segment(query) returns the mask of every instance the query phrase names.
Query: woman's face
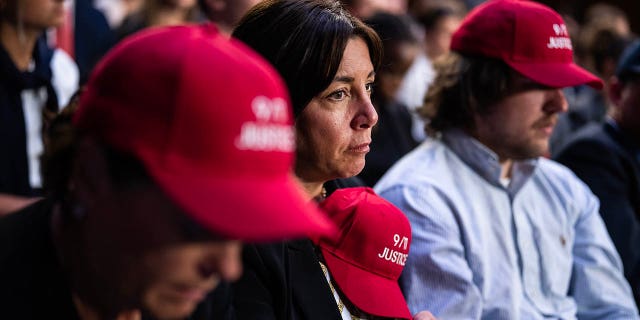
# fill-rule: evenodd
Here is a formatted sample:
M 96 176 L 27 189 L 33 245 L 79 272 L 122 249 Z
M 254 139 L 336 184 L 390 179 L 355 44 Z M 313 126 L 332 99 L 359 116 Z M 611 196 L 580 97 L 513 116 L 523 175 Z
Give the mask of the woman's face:
M 328 87 L 311 100 L 296 120 L 296 175 L 304 182 L 325 182 L 333 179 L 355 176 L 363 169 L 371 140 L 371 129 L 376 124 L 378 116 L 371 102 L 370 97 L 375 75 L 368 48 L 364 40 L 359 37 L 353 37 L 348 42 L 335 77 Z
M 51 27 L 59 26 L 64 20 L 65 15 L 64 0 L 23 0 L 18 2 L 19 7 L 17 10 L 18 18 L 24 26 L 25 28 L 37 30 L 44 30 Z
M 180 9 L 189 9 L 195 7 L 197 3 L 196 0 L 164 0 L 163 3 L 173 8 Z

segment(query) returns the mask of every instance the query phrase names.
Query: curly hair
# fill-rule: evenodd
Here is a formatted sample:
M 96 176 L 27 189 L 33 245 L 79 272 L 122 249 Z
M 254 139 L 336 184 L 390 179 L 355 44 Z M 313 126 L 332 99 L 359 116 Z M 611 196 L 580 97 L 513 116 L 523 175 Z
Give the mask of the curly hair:
M 474 130 L 474 114 L 486 114 L 491 106 L 502 99 L 512 91 L 512 80 L 514 71 L 501 60 L 479 56 L 465 56 L 452 52 L 433 63 L 437 74 L 436 78 L 429 88 L 422 107 L 418 109 L 419 114 L 427 120 L 425 130 L 429 136 L 446 129 L 455 127 L 470 130 Z

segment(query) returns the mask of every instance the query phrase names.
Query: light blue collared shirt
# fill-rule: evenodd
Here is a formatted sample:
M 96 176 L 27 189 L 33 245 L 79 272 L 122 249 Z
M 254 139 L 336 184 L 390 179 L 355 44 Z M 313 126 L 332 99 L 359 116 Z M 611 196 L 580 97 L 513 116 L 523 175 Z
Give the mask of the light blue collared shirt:
M 376 192 L 400 208 L 410 220 L 413 232 L 410 253 L 400 282 L 412 314 L 427 309 L 440 319 L 485 319 L 490 320 L 547 319 L 639 319 L 630 288 L 623 275 L 621 262 L 598 212 L 599 201 L 582 182 L 566 167 L 544 158 L 514 162 L 510 184 L 505 188 L 499 181 L 501 167 L 495 153 L 459 130 L 449 130 L 439 139 L 429 139 L 390 169 L 375 187 Z

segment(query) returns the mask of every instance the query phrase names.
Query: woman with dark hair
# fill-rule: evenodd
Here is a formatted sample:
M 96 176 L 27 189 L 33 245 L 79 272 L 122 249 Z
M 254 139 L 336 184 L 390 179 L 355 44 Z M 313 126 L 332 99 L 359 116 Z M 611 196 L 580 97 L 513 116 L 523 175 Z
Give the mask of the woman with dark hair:
M 296 123 L 297 150 L 295 172 L 311 198 L 322 197 L 324 184 L 335 179 L 353 177 L 363 169 L 370 142 L 371 129 L 377 122 L 378 117 L 370 98 L 375 77 L 375 71 L 380 63 L 382 49 L 380 39 L 373 30 L 344 10 L 338 1 L 327 0 L 277 1 L 263 1 L 245 15 L 233 33 L 233 37 L 243 41 L 271 62 L 283 77 L 290 92 Z
M 154 27 L 174 25 L 183 25 L 197 22 L 199 13 L 196 0 L 145 0 L 138 10 L 130 14 L 125 18 L 120 26 L 116 31 L 119 40 L 148 27 Z
M 77 67 L 71 58 L 61 50 L 50 48 L 44 36 L 45 30 L 58 26 L 64 21 L 64 3 L 60 0 L 0 0 L 0 155 L 0 216 L 19 209 L 34 201 L 41 194 L 40 155 L 43 149 L 41 130 L 44 114 L 55 114 L 61 106 L 66 105 L 78 86 L 78 72 Z
M 370 98 L 376 70 L 380 62 L 381 41 L 373 30 L 349 14 L 338 1 L 324 0 L 269 0 L 256 5 L 243 18 L 232 34 L 261 54 L 275 66 L 285 80 L 291 95 L 295 118 L 296 144 L 295 174 L 305 189 L 309 200 L 322 201 L 326 195 L 325 184 L 336 179 L 353 177 L 363 169 L 371 140 L 371 131 L 378 118 Z M 330 268 L 326 268 L 322 255 L 310 238 L 267 245 L 251 245 L 244 248 L 244 275 L 234 288 L 235 308 L 239 319 L 368 319 L 409 318 L 405 305 L 392 305 L 393 312 L 377 313 L 370 310 L 373 299 L 366 304 L 358 304 L 348 297 L 332 277 Z M 371 292 L 369 284 L 362 282 L 361 290 Z

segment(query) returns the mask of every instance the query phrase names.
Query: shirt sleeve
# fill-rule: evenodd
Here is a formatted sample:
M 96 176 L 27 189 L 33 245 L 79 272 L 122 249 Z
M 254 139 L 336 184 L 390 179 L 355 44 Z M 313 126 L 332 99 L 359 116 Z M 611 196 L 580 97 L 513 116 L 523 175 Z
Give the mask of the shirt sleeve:
M 572 252 L 574 260 L 570 289 L 570 293 L 575 299 L 578 310 L 578 319 L 584 320 L 609 319 L 639 319 L 638 311 L 632 298 L 632 294 L 629 285 L 623 275 L 622 264 L 598 211 L 599 203 L 596 197 L 580 181 L 581 192 L 576 192 L 576 199 L 584 204 L 581 208 L 581 212 L 575 224 L 575 240 Z
M 380 195 L 399 207 L 407 215 L 412 227 L 412 239 L 409 256 L 400 280 L 400 284 L 412 314 L 427 310 L 442 319 L 480 319 L 483 306 L 480 292 L 473 282 L 472 272 L 465 258 L 463 245 L 455 211 L 447 202 L 446 197 L 430 187 L 416 188 L 397 186 L 380 192 Z

